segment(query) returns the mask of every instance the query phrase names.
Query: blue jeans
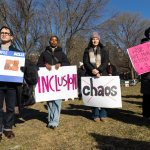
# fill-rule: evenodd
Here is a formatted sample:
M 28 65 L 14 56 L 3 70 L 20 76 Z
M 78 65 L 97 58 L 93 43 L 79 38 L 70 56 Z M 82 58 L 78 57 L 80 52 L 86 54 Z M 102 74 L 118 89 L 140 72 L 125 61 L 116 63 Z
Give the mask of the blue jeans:
M 56 100 L 52 101 L 48 101 L 47 103 L 48 111 L 48 127 L 53 126 L 58 126 L 59 122 L 60 114 L 61 110 L 61 106 L 62 100 Z
M 11 89 L 3 90 L 1 88 L 0 93 L 0 132 L 1 134 L 4 126 L 4 130 L 8 131 L 12 129 L 12 127 L 14 124 L 14 110 L 17 97 L 16 96 L 16 91 L 15 89 Z M 6 108 L 6 112 L 4 115 L 3 110 L 3 106 L 4 100 L 5 99 Z
M 98 118 L 106 118 L 107 117 L 107 113 L 106 109 L 97 107 L 93 107 L 92 110 L 92 115 L 93 119 Z

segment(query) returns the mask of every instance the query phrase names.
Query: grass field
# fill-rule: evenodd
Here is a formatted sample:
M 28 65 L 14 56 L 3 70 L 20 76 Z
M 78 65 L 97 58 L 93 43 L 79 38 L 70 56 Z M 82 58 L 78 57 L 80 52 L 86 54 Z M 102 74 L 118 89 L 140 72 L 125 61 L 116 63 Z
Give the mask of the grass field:
M 16 127 L 14 127 L 14 131 L 16 135 L 16 138 L 9 140 L 4 137 L 0 144 L 0 150 L 131 150 L 150 150 L 150 124 L 142 119 L 141 110 L 142 98 L 140 92 L 140 83 L 135 86 L 129 87 L 128 88 L 122 87 L 122 91 L 123 109 L 108 109 L 108 118 L 107 122 L 103 122 L 97 123 L 91 120 L 91 111 L 89 107 L 83 106 L 82 100 L 67 101 L 63 102 L 59 127 L 55 130 L 50 129 L 46 127 L 47 121 L 47 111 L 45 107 L 44 108 L 45 103 L 38 103 L 30 107 L 25 109 L 23 113 L 22 119 L 17 119 Z

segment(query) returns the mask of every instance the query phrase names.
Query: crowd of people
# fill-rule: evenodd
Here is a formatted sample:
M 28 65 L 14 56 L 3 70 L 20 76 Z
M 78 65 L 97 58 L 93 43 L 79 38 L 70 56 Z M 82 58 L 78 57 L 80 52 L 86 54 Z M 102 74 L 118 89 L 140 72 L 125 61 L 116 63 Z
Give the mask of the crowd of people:
M 47 46 L 44 52 L 42 52 L 37 62 L 32 62 L 33 59 L 26 59 L 25 65 L 26 66 L 20 69 L 24 72 L 24 85 L 27 85 L 26 90 L 25 89 L 21 83 L 8 82 L 4 82 L 0 81 L 0 140 L 1 142 L 3 133 L 7 138 L 11 139 L 16 136 L 12 130 L 14 123 L 14 117 L 15 113 L 14 109 L 16 105 L 19 106 L 20 111 L 23 105 L 29 105 L 25 103 L 25 98 L 29 99 L 29 97 L 26 97 L 32 95 L 35 84 L 36 85 L 38 78 L 38 71 L 39 67 L 44 67 L 50 71 L 54 65 L 56 70 L 63 66 L 69 66 L 70 64 L 66 55 L 63 51 L 59 44 L 59 40 L 57 36 L 54 35 L 49 38 L 49 46 Z M 101 37 L 97 32 L 93 32 L 90 38 L 89 44 L 88 45 L 84 52 L 83 58 L 83 62 L 78 69 L 78 82 L 79 98 L 82 98 L 81 89 L 81 76 L 87 76 L 99 78 L 102 76 L 114 76 L 118 75 L 116 68 L 109 60 L 109 56 L 105 48 L 101 42 Z M 47 101 L 48 115 L 48 122 L 47 127 L 53 129 L 57 128 L 59 124 L 60 115 L 61 111 L 61 107 L 62 99 Z M 150 109 L 149 111 L 150 103 L 150 92 L 149 94 L 150 88 L 150 72 L 141 75 L 141 91 L 143 94 L 143 102 L 142 107 L 143 113 L 143 117 L 150 118 Z M 20 52 L 13 44 L 12 41 L 14 37 L 12 30 L 8 26 L 3 26 L 0 30 L 0 38 L 1 42 L 0 46 L 0 50 Z M 92 111 L 92 117 L 95 122 L 105 121 L 107 117 L 107 111 L 105 108 L 97 107 L 91 107 Z M 149 41 L 150 37 L 150 27 L 145 32 L 146 38 L 142 39 L 141 42 L 142 43 Z M 34 97 L 30 97 L 29 103 L 35 104 Z M 5 116 L 3 112 L 4 102 L 5 100 L 5 105 L 6 109 Z M 24 94 L 24 97 L 21 96 Z M 28 92 L 33 91 L 30 93 Z

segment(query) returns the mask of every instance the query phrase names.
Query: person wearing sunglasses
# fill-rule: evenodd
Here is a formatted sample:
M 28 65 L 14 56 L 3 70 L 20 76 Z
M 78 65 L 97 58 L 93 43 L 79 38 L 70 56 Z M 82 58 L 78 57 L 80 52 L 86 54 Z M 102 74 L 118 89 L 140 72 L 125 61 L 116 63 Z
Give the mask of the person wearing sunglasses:
M 14 111 L 17 98 L 16 92 L 17 90 L 18 83 L 6 82 L 4 82 L 0 81 L 0 142 L 2 139 L 2 134 L 4 134 L 7 138 L 11 139 L 15 137 L 15 135 L 13 131 L 12 132 L 12 127 L 14 124 Z M 0 30 L 0 42 L 1 40 L 0 46 L 0 50 L 9 51 L 9 50 L 14 51 L 20 52 L 19 51 L 19 50 L 14 47 L 12 43 L 13 38 L 13 34 L 12 30 L 8 27 L 6 26 L 2 26 Z M 3 109 L 4 100 L 5 100 L 6 110 L 5 114 L 4 116 Z

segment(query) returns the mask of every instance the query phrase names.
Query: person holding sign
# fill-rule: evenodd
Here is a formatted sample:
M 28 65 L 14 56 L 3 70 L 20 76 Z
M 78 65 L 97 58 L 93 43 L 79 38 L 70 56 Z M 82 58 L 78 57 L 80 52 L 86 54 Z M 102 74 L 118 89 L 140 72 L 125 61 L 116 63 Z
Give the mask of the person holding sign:
M 6 82 L 1 82 L 0 80 L 0 142 L 2 138 L 2 133 L 8 138 L 10 139 L 15 137 L 15 135 L 12 130 L 12 126 L 14 125 L 14 112 L 15 104 L 17 100 L 17 96 L 16 94 L 18 83 Z M 11 29 L 9 27 L 3 26 L 0 30 L 0 39 L 1 41 L 0 50 L 9 51 L 9 50 L 17 52 L 19 52 L 19 50 L 15 48 L 12 44 L 13 37 L 13 33 Z M 4 99 L 5 99 L 6 109 L 6 113 L 4 117 L 3 113 L 3 108 Z M 11 66 L 14 71 L 16 68 L 12 66 Z M 5 65 L 6 69 L 9 67 Z
M 143 93 L 143 97 L 142 110 L 143 117 L 147 119 L 150 119 L 150 72 L 148 72 L 141 75 L 141 93 Z M 145 30 L 145 34 L 146 38 L 143 38 L 141 41 L 142 44 L 150 41 L 150 26 L 149 28 Z
M 85 49 L 83 59 L 84 66 L 86 70 L 86 74 L 87 76 L 98 77 L 98 78 L 102 76 L 103 75 L 107 75 L 107 71 L 106 70 L 108 62 L 108 55 L 104 48 L 104 47 L 100 42 L 100 37 L 98 33 L 94 31 L 91 37 L 90 41 L 87 48 Z M 93 117 L 94 121 L 98 122 L 100 121 L 104 121 L 106 119 L 107 115 L 107 113 L 105 109 L 103 108 L 94 107 L 92 110 Z
M 55 66 L 55 69 L 60 69 L 58 68 L 62 66 L 66 66 L 70 65 L 69 60 L 68 62 L 67 56 L 63 53 L 62 48 L 58 46 L 58 37 L 54 35 L 50 37 L 49 46 L 45 48 L 47 49 L 40 55 L 37 65 L 39 66 L 37 67 L 45 67 L 50 71 L 52 70 L 52 66 Z M 48 123 L 47 127 L 54 129 L 58 126 L 59 122 L 61 108 L 61 104 L 62 100 L 58 99 L 60 100 L 55 100 L 49 101 L 47 102 L 48 112 Z

